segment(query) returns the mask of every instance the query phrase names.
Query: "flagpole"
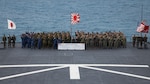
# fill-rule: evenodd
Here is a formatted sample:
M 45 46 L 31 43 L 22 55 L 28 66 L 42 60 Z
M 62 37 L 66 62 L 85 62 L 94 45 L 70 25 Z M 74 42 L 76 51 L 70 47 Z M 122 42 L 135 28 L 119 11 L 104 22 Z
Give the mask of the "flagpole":
M 143 5 L 142 3 L 141 12 L 141 22 L 143 19 Z
M 80 15 L 77 13 L 71 13 L 71 23 L 72 25 L 75 24 L 79 23 L 80 19 Z M 71 43 L 72 41 L 72 26 L 70 30 L 71 32 Z
M 141 23 L 143 19 L 143 5 L 142 3 L 141 10 Z M 142 36 L 142 31 L 141 33 L 141 38 Z
M 70 16 L 70 28 L 71 38 L 70 42 L 72 43 L 72 29 L 71 18 L 73 16 Z M 72 14 L 71 12 L 70 15 Z
M 72 25 L 70 23 L 70 32 L 71 38 L 70 42 L 72 43 Z

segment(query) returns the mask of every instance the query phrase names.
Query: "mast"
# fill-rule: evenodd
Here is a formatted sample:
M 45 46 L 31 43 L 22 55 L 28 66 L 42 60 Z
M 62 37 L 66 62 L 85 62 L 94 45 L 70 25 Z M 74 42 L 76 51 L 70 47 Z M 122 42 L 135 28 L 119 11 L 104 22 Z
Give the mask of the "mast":
M 142 3 L 141 10 L 141 22 L 143 19 L 143 5 Z
M 143 20 L 143 5 L 142 3 L 141 10 L 141 23 Z M 141 33 L 141 38 L 142 36 L 142 31 Z

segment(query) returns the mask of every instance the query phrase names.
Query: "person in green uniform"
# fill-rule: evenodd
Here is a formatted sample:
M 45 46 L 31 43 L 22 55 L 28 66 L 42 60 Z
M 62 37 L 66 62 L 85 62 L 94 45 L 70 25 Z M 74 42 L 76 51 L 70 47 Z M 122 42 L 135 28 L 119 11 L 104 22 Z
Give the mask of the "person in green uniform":
M 112 49 L 113 47 L 113 37 L 110 37 L 109 40 L 109 48 Z
M 140 42 L 140 48 L 144 47 L 143 46 L 143 37 L 141 37 L 139 38 Z
M 12 39 L 12 45 L 14 49 L 15 46 L 16 36 L 14 35 L 13 34 L 11 41 Z
M 8 47 L 11 47 L 11 36 L 9 34 L 8 39 Z
M 103 43 L 102 38 L 103 40 L 102 36 L 99 36 L 99 47 L 102 48 L 102 41 Z
M 143 36 L 144 48 L 147 48 L 147 38 L 146 33 L 144 37 Z
M 47 47 L 46 35 L 45 33 L 42 37 L 42 45 L 43 43 L 42 47 L 45 48 Z
M 105 35 L 103 38 L 103 47 L 104 49 L 107 48 L 107 37 Z
M 126 37 L 124 35 L 123 40 L 123 48 L 126 48 Z
M 6 43 L 7 39 L 5 35 L 5 33 L 3 37 L 4 38 L 2 38 L 4 46 L 5 49 L 6 47 Z
M 114 48 L 118 48 L 118 38 L 115 38 L 114 41 Z
M 136 40 L 136 47 L 139 48 L 140 39 L 139 35 Z
M 135 46 L 136 40 L 136 36 L 134 35 L 132 38 L 132 44 L 134 48 Z

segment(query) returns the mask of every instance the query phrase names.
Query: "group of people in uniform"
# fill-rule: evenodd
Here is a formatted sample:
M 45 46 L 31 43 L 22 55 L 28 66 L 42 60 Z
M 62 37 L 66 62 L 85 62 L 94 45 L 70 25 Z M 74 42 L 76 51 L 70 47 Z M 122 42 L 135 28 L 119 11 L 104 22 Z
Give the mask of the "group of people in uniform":
M 76 31 L 74 36 L 71 35 L 70 32 L 61 32 L 57 31 L 59 32 L 49 32 L 45 33 L 43 32 L 41 33 L 27 32 L 21 35 L 22 44 L 22 48 L 39 48 L 37 49 L 46 48 L 52 48 L 57 49 L 58 43 L 85 43 L 86 47 L 92 47 L 107 48 L 111 48 L 109 49 L 116 48 L 126 48 L 126 39 L 125 35 L 121 32 L 113 32 L 111 31 L 102 33 L 96 32 L 97 33 L 92 32 Z M 4 48 L 6 48 L 6 44 L 8 43 L 8 47 L 15 47 L 15 43 L 16 39 L 15 35 L 11 36 L 9 34 L 7 38 L 5 35 L 4 35 L 2 39 L 3 40 Z M 134 48 L 136 43 L 138 48 L 139 46 L 140 41 L 140 37 L 133 36 L 133 44 Z M 147 42 L 147 40 L 144 36 L 142 41 L 143 43 Z
M 113 31 L 113 32 L 111 31 L 102 33 L 96 32 L 97 33 L 92 32 L 92 33 L 87 32 L 87 33 L 82 31 L 78 31 L 76 32 L 75 33 L 75 34 L 77 42 L 84 43 L 86 44 L 86 47 L 98 47 L 104 49 L 120 48 L 126 48 L 126 39 L 125 35 L 121 32 L 120 31 L 118 32 Z
M 69 32 L 53 32 L 43 33 L 45 32 L 39 33 L 30 32 L 32 33 L 25 32 L 27 33 L 25 33 L 21 35 L 22 43 L 22 48 L 26 48 L 24 47 L 31 48 L 35 48 L 33 49 L 38 48 L 38 49 L 45 48 L 52 48 L 57 49 L 58 43 L 62 43 L 62 42 L 64 43 L 71 42 L 71 36 Z
M 57 49 L 58 43 L 85 43 L 86 47 L 92 47 L 107 48 L 111 48 L 109 49 L 116 48 L 126 48 L 126 38 L 122 32 L 115 32 L 115 31 L 113 32 L 109 31 L 111 32 L 100 33 L 96 32 L 98 33 L 90 32 L 92 33 L 86 32 L 88 33 L 81 31 L 77 31 L 75 32 L 75 36 L 71 36 L 73 35 L 69 33 L 71 32 L 61 32 L 57 31 L 59 32 L 51 32 L 43 33 L 45 32 L 40 33 L 36 33 L 32 32 L 29 33 L 27 32 L 21 35 L 22 43 L 22 48 L 39 48 L 37 49 L 46 48 L 52 48 Z
M 148 39 L 145 33 L 144 37 L 137 35 L 133 35 L 132 39 L 132 43 L 133 47 L 140 48 L 147 48 L 147 39 Z
M 12 47 L 11 46 L 14 48 L 15 47 L 16 37 L 15 35 L 11 36 L 9 34 L 7 38 L 4 33 L 4 37 L 3 35 L 2 39 L 4 46 L 5 49 L 6 47 L 7 42 L 8 43 L 8 47 Z

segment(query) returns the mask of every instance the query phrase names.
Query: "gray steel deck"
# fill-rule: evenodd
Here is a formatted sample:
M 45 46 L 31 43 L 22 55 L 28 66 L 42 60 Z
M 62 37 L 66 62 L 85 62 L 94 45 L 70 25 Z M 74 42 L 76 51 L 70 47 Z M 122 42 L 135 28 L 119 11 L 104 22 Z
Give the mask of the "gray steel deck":
M 26 48 L 22 49 L 20 43 L 17 43 L 16 48 L 12 48 L 0 49 L 0 84 L 150 84 L 150 67 L 149 69 L 150 61 L 150 49 L 141 49 L 133 48 L 129 42 L 127 48 L 115 49 L 106 49 L 90 48 L 84 51 L 60 51 L 52 49 L 40 49 L 42 50 L 36 49 L 28 49 Z M 79 66 L 80 79 L 70 79 L 69 67 L 62 68 L 60 68 L 63 64 L 65 65 L 69 65 L 71 64 L 77 66 L 81 64 L 93 64 L 93 66 L 91 65 L 83 66 Z M 5 65 L 31 65 L 33 64 L 38 64 L 39 66 L 33 67 L 10 67 L 12 66 L 6 67 L 2 67 Z M 105 66 L 94 66 L 94 64 L 100 65 L 105 64 L 113 64 L 118 65 L 122 64 L 127 66 L 127 67 Z M 128 67 L 128 64 L 129 65 L 140 65 L 149 66 L 147 67 Z M 46 69 L 50 69 L 50 70 L 33 73 L 30 74 L 27 72 L 32 72 L 41 70 L 45 70 Z M 29 74 L 25 75 L 21 74 L 22 73 L 27 73 Z M 44 64 L 48 66 L 41 66 L 40 65 Z M 61 69 L 54 69 L 57 67 Z M 18 76 L 19 73 L 21 76 Z

